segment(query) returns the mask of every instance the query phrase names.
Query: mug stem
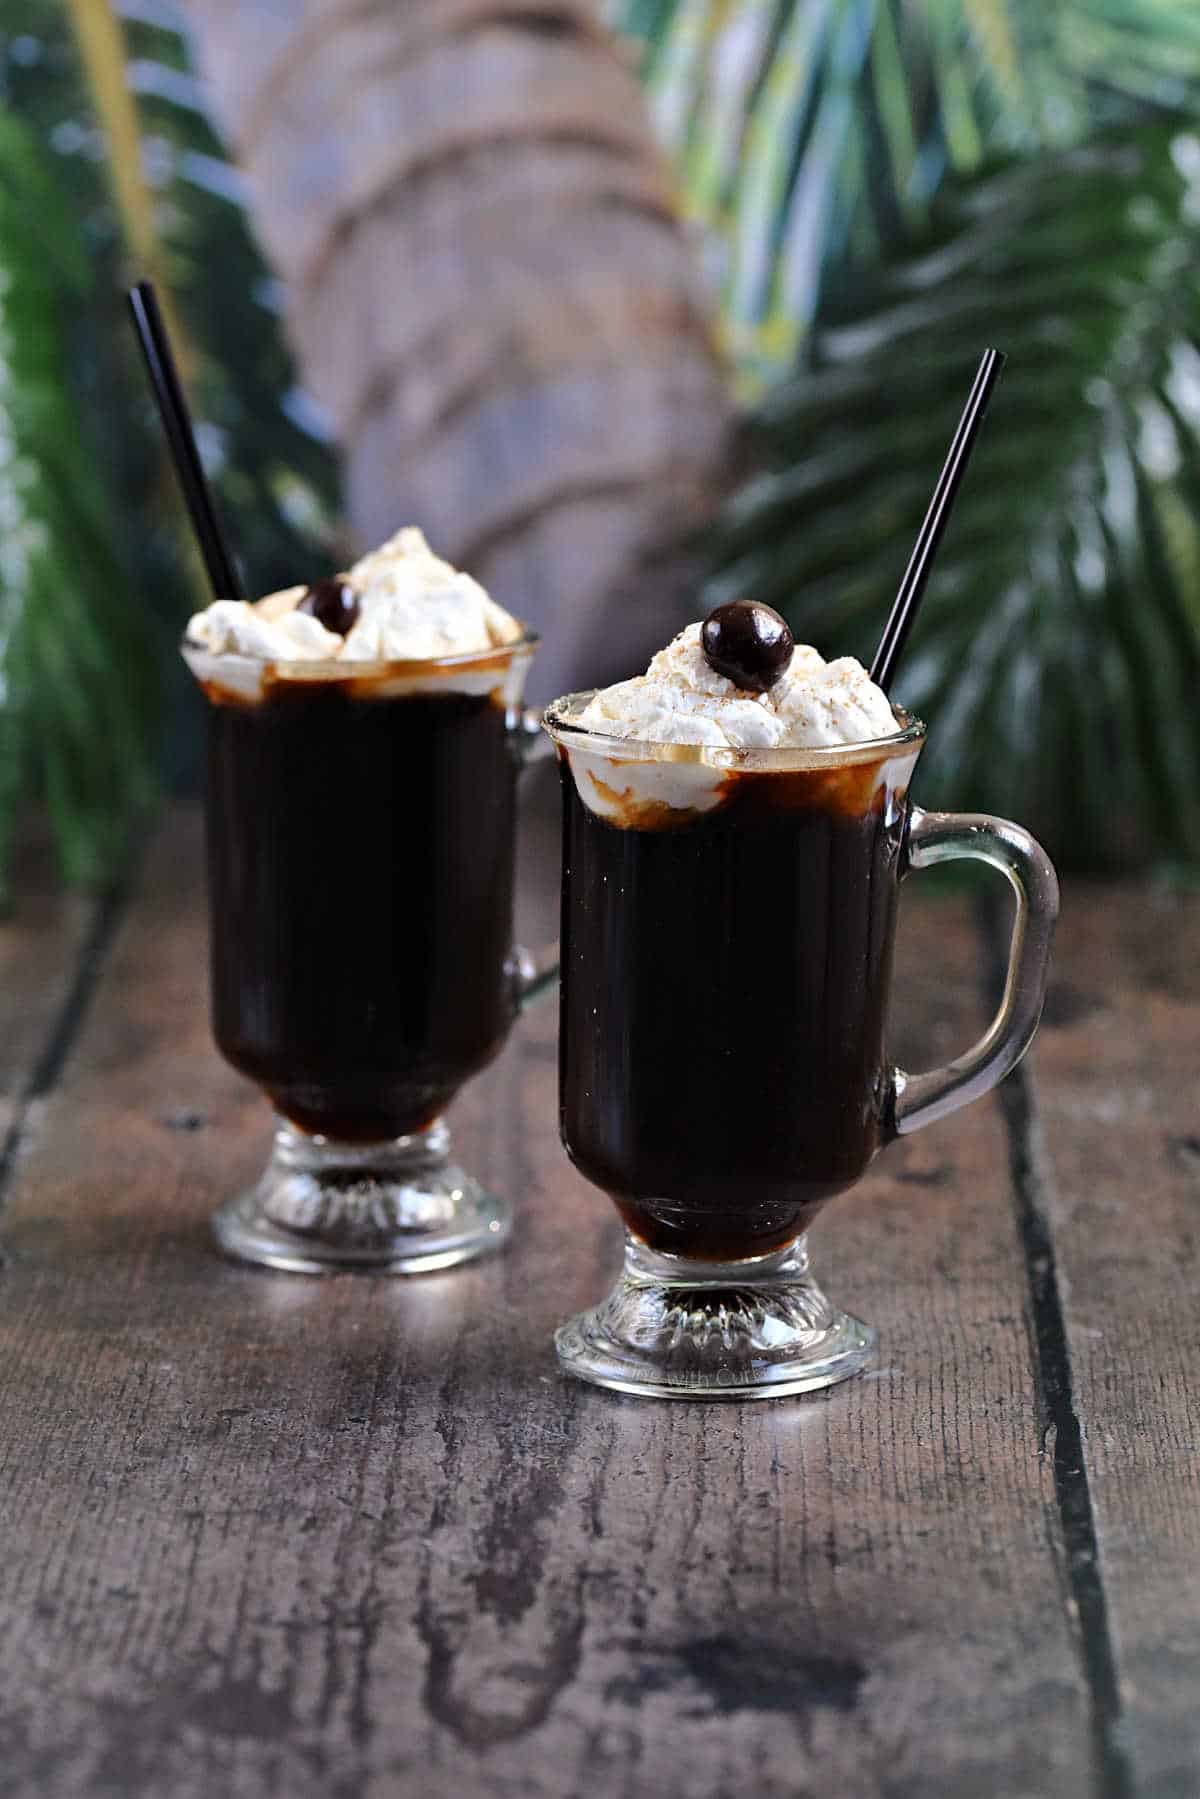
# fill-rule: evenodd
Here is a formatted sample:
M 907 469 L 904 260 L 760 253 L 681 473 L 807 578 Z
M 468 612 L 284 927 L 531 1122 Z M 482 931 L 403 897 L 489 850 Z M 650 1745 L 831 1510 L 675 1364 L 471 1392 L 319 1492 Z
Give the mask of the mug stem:
M 599 1306 L 570 1320 L 556 1335 L 556 1348 L 564 1369 L 592 1383 L 634 1394 L 673 1398 L 730 1399 L 779 1397 L 824 1388 L 862 1370 L 872 1359 L 875 1331 L 834 1306 L 811 1275 L 805 1236 L 768 1255 L 735 1262 L 701 1261 L 657 1253 L 627 1232 L 623 1270 L 613 1290 Z
M 220 1247 L 235 1258 L 293 1272 L 318 1273 L 364 1270 L 395 1273 L 433 1272 L 499 1249 L 511 1225 L 506 1205 L 450 1159 L 450 1131 L 440 1117 L 419 1132 L 377 1143 L 347 1143 L 302 1131 L 278 1117 L 271 1157 L 255 1186 L 221 1206 L 212 1223 Z

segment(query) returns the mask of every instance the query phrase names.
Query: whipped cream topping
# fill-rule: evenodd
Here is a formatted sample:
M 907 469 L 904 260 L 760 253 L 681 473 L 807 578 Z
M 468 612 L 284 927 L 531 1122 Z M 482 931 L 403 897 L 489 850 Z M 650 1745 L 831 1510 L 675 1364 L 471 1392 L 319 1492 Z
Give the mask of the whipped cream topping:
M 646 674 L 598 691 L 574 722 L 581 728 L 609 736 L 659 744 L 699 745 L 747 751 L 778 748 L 817 748 L 871 741 L 894 735 L 899 728 L 888 699 L 854 657 L 843 657 L 826 662 L 812 646 L 797 645 L 787 668 L 768 691 L 754 694 L 738 687 L 710 666 L 701 646 L 701 623 L 690 625 L 651 660 Z
M 237 655 L 267 661 L 329 660 L 341 655 L 343 640 L 323 627 L 315 618 L 293 609 L 306 590 L 298 588 L 292 610 L 273 616 L 259 611 L 259 604 L 219 600 L 189 621 L 186 638 L 214 655 Z
M 338 661 L 345 663 L 416 661 L 479 653 L 517 641 L 523 628 L 469 576 L 433 554 L 420 530 L 406 527 L 339 577 L 356 594 L 360 615 L 345 638 L 325 629 L 317 619 L 297 610 L 308 589 L 302 585 L 286 589 L 253 603 L 219 600 L 191 618 L 187 628 L 187 641 L 215 656 L 229 655 L 273 662 Z

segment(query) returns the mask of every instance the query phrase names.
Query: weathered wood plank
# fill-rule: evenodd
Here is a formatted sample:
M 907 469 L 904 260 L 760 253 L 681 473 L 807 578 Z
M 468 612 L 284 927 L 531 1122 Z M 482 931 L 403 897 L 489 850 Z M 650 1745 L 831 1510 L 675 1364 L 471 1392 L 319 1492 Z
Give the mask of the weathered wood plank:
M 1117 1679 L 1116 1749 L 1124 1752 L 1135 1791 L 1160 1798 L 1200 1791 L 1200 1313 L 1196 1302 L 1200 1243 L 1200 896 L 1078 887 L 1067 896 L 1042 1038 L 1036 1051 L 1030 1168 L 1032 1199 L 1049 1219 L 1066 1322 L 1071 1372 Z
M 464 1158 L 523 1205 L 511 1252 L 490 1265 L 408 1282 L 270 1276 L 219 1262 L 204 1227 L 216 1199 L 255 1173 L 266 1146 L 265 1108 L 210 1051 L 204 1010 L 198 831 L 187 819 L 159 843 L 11 1212 L 17 1262 L 0 1289 L 0 1482 L 7 1544 L 0 1562 L 0 1791 L 10 1795 L 359 1796 L 718 1799 L 751 1786 L 768 1797 L 836 1791 L 890 1799 L 1087 1793 L 1087 1707 L 1057 1572 L 1053 1497 L 1040 1449 L 1000 1114 L 986 1105 L 903 1147 L 818 1229 L 817 1257 L 833 1291 L 883 1329 L 879 1372 L 817 1400 L 720 1409 L 636 1403 L 564 1382 L 550 1358 L 552 1324 L 600 1292 L 613 1269 L 617 1235 L 606 1206 L 569 1168 L 556 1143 L 554 1017 L 527 1018 L 509 1050 L 456 1108 Z M 906 1033 L 915 1061 L 944 1056 L 972 1028 L 975 939 L 961 909 L 914 909 L 905 926 Z
M 0 1207 L 11 1163 L 24 1151 L 30 1132 L 36 1128 L 44 1092 L 53 1081 L 70 1035 L 72 1019 L 66 1016 L 73 998 L 85 1002 L 91 970 L 80 963 L 87 953 L 100 950 L 110 911 L 92 898 L 63 890 L 46 837 L 36 833 L 20 843 L 12 871 L 13 905 L 0 919 L 0 1165 Z

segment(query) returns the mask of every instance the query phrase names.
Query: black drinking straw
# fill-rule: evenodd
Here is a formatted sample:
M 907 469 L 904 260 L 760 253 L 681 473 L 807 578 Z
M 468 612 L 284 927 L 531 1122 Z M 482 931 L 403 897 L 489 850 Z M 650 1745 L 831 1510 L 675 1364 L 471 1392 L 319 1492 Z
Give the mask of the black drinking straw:
M 215 597 L 236 600 L 245 599 L 244 591 L 221 526 L 199 456 L 190 416 L 152 282 L 141 280 L 128 291 L 128 302 L 183 494 Z
M 1006 359 L 997 349 L 988 348 L 981 359 L 967 403 L 962 414 L 885 627 L 870 672 L 872 681 L 887 692 L 919 607 L 932 565 L 994 388 Z

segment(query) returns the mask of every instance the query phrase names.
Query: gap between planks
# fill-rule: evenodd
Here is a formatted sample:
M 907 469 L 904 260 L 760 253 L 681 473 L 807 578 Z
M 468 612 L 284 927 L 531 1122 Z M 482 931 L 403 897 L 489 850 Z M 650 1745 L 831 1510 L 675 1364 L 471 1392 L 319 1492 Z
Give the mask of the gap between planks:
M 1042 1142 L 1032 1062 L 1028 1056 L 997 1090 L 1008 1143 L 1012 1195 L 1029 1296 L 1030 1332 L 1043 1449 L 1052 1451 L 1055 1500 L 1064 1559 L 1064 1580 L 1088 1696 L 1097 1799 L 1132 1799 L 1136 1789 L 1133 1770 L 1121 1740 L 1122 1708 L 1117 1663 L 1098 1548 L 1094 1508 L 1077 1405 L 1048 1199 L 1052 1177 Z M 1004 986 L 1010 925 L 1006 910 L 991 895 L 979 906 L 978 921 L 984 948 L 984 980 L 987 999 L 998 1006 Z
M 130 881 L 96 900 L 90 921 L 75 955 L 75 969 L 61 1003 L 52 1011 L 47 1029 L 28 1076 L 9 1101 L 7 1122 L 0 1148 L 0 1224 L 4 1221 L 13 1173 L 29 1137 L 31 1118 L 38 1103 L 55 1089 L 81 1029 L 115 935 L 136 881 L 136 872 Z M 3 1263 L 3 1252 L 0 1248 L 0 1267 Z

